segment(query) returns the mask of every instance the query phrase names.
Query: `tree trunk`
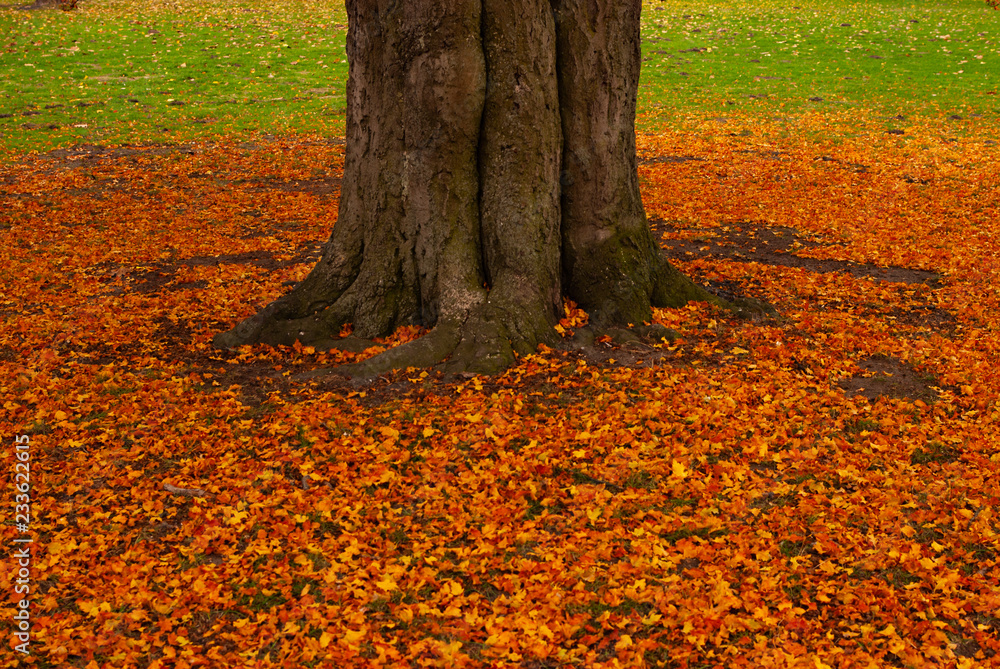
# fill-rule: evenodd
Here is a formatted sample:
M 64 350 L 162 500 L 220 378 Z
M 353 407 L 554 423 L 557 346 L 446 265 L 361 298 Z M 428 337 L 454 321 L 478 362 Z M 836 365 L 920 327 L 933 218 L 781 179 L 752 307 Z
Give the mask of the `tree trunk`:
M 439 0 L 431 4 L 391 0 L 349 0 L 346 156 L 339 216 L 320 262 L 296 288 L 214 340 L 222 348 L 254 343 L 336 346 L 342 324 L 353 323 L 355 338 L 385 336 L 402 324 L 420 324 L 432 328 L 423 338 L 388 351 L 349 372 L 368 374 L 399 367 L 442 365 L 447 371 L 497 372 L 542 342 L 554 343 L 563 294 L 577 302 L 598 326 L 638 325 L 651 319 L 651 306 L 678 306 L 691 299 L 718 301 L 674 270 L 663 258 L 647 224 L 639 192 L 634 126 L 640 58 L 639 0 Z

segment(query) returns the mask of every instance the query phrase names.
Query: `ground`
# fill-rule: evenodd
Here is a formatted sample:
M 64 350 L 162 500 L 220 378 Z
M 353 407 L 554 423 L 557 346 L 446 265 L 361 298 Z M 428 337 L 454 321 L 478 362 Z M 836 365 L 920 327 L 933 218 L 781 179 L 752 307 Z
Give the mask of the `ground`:
M 301 347 L 213 350 L 209 338 L 304 276 L 316 257 L 336 207 L 342 146 L 334 141 L 290 137 L 168 146 L 82 147 L 26 157 L 0 177 L 11 210 L 5 222 L 10 259 L 22 278 L 0 309 L 18 324 L 0 344 L 13 406 L 58 484 L 35 502 L 65 523 L 44 530 L 46 545 L 61 546 L 97 508 L 121 508 L 133 526 L 111 523 L 96 545 L 110 572 L 81 553 L 59 573 L 77 574 L 73 592 L 51 602 L 50 639 L 89 634 L 75 617 L 97 605 L 88 578 L 115 583 L 151 560 L 179 561 L 176 578 L 210 580 L 223 569 L 219 602 L 199 602 L 187 632 L 194 649 L 243 647 L 244 610 L 273 616 L 305 600 L 308 585 L 327 622 L 303 621 L 308 639 L 334 634 L 338 659 L 415 654 L 445 657 L 455 638 L 471 662 L 525 654 L 543 658 L 555 646 L 532 636 L 459 628 L 432 612 L 448 609 L 437 588 L 471 611 L 506 611 L 489 624 L 504 626 L 525 614 L 514 597 L 527 573 L 543 588 L 530 599 L 565 648 L 593 665 L 639 655 L 652 664 L 681 652 L 691 658 L 747 656 L 747 635 L 771 619 L 804 641 L 803 652 L 823 652 L 828 625 L 871 637 L 863 657 L 911 657 L 897 639 L 925 634 L 921 652 L 988 658 L 1000 649 L 991 605 L 997 552 L 982 510 L 990 497 L 992 383 L 981 313 L 965 296 L 979 278 L 958 273 L 986 221 L 970 195 L 989 182 L 988 164 L 968 160 L 965 175 L 909 164 L 869 173 L 833 156 L 834 148 L 781 145 L 755 125 L 754 135 L 643 134 L 640 173 L 652 225 L 672 262 L 722 296 L 758 295 L 777 307 L 777 316 L 755 322 L 703 305 L 654 312 L 662 339 L 637 340 L 623 333 L 586 339 L 586 315 L 567 303 L 560 347 L 540 350 L 497 378 L 401 371 L 361 384 L 315 371 L 358 360 L 421 334 L 412 327 L 383 342 L 357 342 L 357 352 L 323 352 Z M 288 582 L 281 557 L 255 557 L 252 580 L 240 571 L 247 556 L 265 550 L 261 521 L 217 521 L 278 503 L 306 524 L 278 528 L 320 548 L 296 558 L 302 565 Z M 947 632 L 934 636 L 893 613 L 876 619 L 881 635 L 850 627 L 857 601 L 909 611 L 926 597 L 966 612 L 938 620 Z M 425 553 L 441 563 L 432 587 L 382 573 L 344 599 L 335 573 L 355 573 L 377 555 L 390 571 Z M 464 573 L 461 554 L 484 550 L 484 534 L 497 530 L 524 538 Z M 619 589 L 597 573 L 618 570 L 624 550 L 647 590 Z M 762 588 L 746 580 L 745 554 L 778 570 L 777 582 Z M 456 498 L 471 515 L 460 538 L 440 524 Z M 136 606 L 169 617 L 153 580 Z M 378 632 L 401 617 L 412 620 L 399 643 Z M 138 640 L 157 637 L 140 622 L 121 622 Z M 858 200 L 882 227 L 850 219 Z M 805 194 L 791 204 L 774 185 L 792 183 Z M 910 208 L 906 228 L 892 225 L 895 207 Z M 46 597 L 67 585 L 40 574 Z M 642 565 L 666 549 L 665 569 Z M 888 557 L 917 545 L 912 563 Z M 759 598 L 787 607 L 764 615 Z M 983 140 L 971 138 L 962 150 L 972 158 Z M 952 151 L 919 128 L 919 141 Z M 546 571 L 553 558 L 580 566 Z M 358 646 L 349 639 L 370 628 L 370 640 Z M 753 654 L 769 658 L 792 641 Z M 906 589 L 927 578 L 937 590 Z M 963 519 L 960 532 L 947 524 L 953 512 Z M 816 606 L 835 595 L 844 608 Z M 720 606 L 717 619 L 696 614 Z
M 179 25 L 176 5 L 152 6 L 140 20 L 121 3 L 89 0 L 72 12 L 0 12 L 15 29 L 0 64 L 6 161 L 0 171 L 0 434 L 29 440 L 31 522 L 5 520 L 5 541 L 31 535 L 32 654 L 10 666 L 164 666 L 201 659 L 230 664 L 524 666 L 851 666 L 975 667 L 995 665 L 1000 648 L 1000 537 L 994 512 L 1000 499 L 999 329 L 997 117 L 986 73 L 992 61 L 980 3 L 818 3 L 816 13 L 756 1 L 729 15 L 729 3 L 651 3 L 644 28 L 647 74 L 639 141 L 642 199 L 664 252 L 678 268 L 723 296 L 754 295 L 775 306 L 775 317 L 742 320 L 703 304 L 653 311 L 660 337 L 637 340 L 620 331 L 589 340 L 586 315 L 566 302 L 559 341 L 494 377 L 399 371 L 361 384 L 315 371 L 360 360 L 422 334 L 414 327 L 343 353 L 297 346 L 216 351 L 210 340 L 305 276 L 336 218 L 343 148 L 326 124 L 338 114 L 331 42 L 330 3 L 302 3 L 290 29 L 273 3 L 205 0 Z M 14 591 L 14 571 L 0 569 L 0 590 Z M 280 57 L 307 62 L 301 70 L 274 66 Z M 277 132 L 290 117 L 307 126 Z
M 933 285 L 940 275 L 924 270 L 796 255 L 795 250 L 830 246 L 804 237 L 798 230 L 782 226 L 768 227 L 744 222 L 718 229 L 692 230 L 689 239 L 662 239 L 667 257 L 674 261 L 723 258 L 769 266 L 795 267 L 818 273 L 838 272 L 895 283 Z M 276 251 L 255 251 L 161 261 L 130 267 L 120 263 L 102 263 L 94 268 L 116 284 L 109 294 L 137 293 L 144 294 L 205 288 L 208 282 L 177 280 L 178 271 L 184 267 L 242 265 L 268 270 L 310 265 L 320 257 L 319 242 L 303 243 L 291 258 L 276 259 Z M 269 383 L 277 383 L 276 389 L 294 382 L 275 372 L 270 361 L 257 364 L 225 364 L 226 354 L 191 354 L 192 332 L 190 324 L 162 319 L 150 341 L 157 342 L 167 354 L 196 371 L 215 374 L 214 380 L 223 385 L 240 385 L 253 395 L 247 398 L 259 404 L 269 391 Z M 898 358 L 875 356 L 861 363 L 859 373 L 839 383 L 845 390 L 874 400 L 881 396 L 925 400 L 934 399 L 935 377 L 920 374 Z M 582 360 L 597 366 L 640 366 L 656 364 L 683 364 L 688 360 L 681 354 L 663 353 L 662 347 L 636 337 L 617 342 L 608 337 L 589 346 L 569 340 L 563 346 L 568 361 Z M 39 157 L 47 172 L 95 167 L 106 159 L 122 165 L 139 165 L 142 158 L 195 154 L 196 145 L 165 146 L 104 147 L 87 145 L 51 151 Z M 214 184 L 251 193 L 267 192 L 306 193 L 322 198 L 337 196 L 340 184 L 339 176 L 328 175 L 309 179 L 280 180 L 276 178 L 238 179 L 213 179 Z M 955 316 L 929 303 L 916 303 L 878 316 L 906 323 L 920 331 L 947 336 L 954 331 Z M 283 233 L 282 224 L 265 220 L 260 212 L 249 212 L 252 223 L 243 229 L 243 239 L 270 237 Z M 729 282 L 707 281 L 706 288 L 723 298 L 752 297 L 752 291 Z M 71 196 L 103 199 L 117 187 L 100 183 L 68 191 Z M 684 156 L 643 156 L 643 164 L 672 164 L 696 159 Z M 334 375 L 325 378 L 320 387 L 326 391 L 352 387 L 350 380 Z M 84 351 L 84 360 L 98 365 L 114 358 L 98 349 Z M 298 382 L 311 382 L 310 371 L 324 368 L 317 365 L 303 365 Z M 654 232 L 667 231 L 669 226 L 662 220 L 650 220 Z M 385 392 L 392 395 L 400 390 L 399 383 L 384 385 Z M 119 346 L 112 353 L 118 356 L 129 351 Z M 704 360 L 710 364 L 724 364 L 710 356 Z M 246 145 L 249 150 L 262 150 L 262 146 Z M 192 173 L 195 179 L 209 176 Z M 119 189 L 131 188 L 124 182 Z M 367 342 L 359 342 L 362 351 Z

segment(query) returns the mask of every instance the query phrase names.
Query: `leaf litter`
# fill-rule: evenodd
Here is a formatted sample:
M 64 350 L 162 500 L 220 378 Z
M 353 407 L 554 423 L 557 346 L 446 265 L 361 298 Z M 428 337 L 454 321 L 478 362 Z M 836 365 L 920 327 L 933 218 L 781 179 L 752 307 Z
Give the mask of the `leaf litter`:
M 4 198 L 0 349 L 1 431 L 32 436 L 35 658 L 63 666 L 315 665 L 538 666 L 985 666 L 1000 652 L 998 502 L 997 251 L 997 163 L 982 141 L 990 126 L 957 141 L 933 121 L 910 120 L 904 143 L 879 131 L 848 137 L 819 116 L 802 118 L 798 135 L 752 118 L 705 124 L 699 132 L 665 131 L 638 138 L 644 156 L 692 156 L 684 160 L 647 160 L 640 168 L 645 206 L 681 270 L 717 289 L 768 299 L 780 316 L 750 323 L 698 304 L 654 313 L 677 337 L 626 343 L 599 337 L 591 351 L 545 347 L 496 378 L 442 376 L 413 368 L 359 386 L 334 376 L 310 381 L 308 371 L 354 361 L 422 334 L 414 327 L 347 352 L 298 346 L 215 351 L 209 339 L 303 279 L 337 216 L 337 195 L 289 186 L 340 177 L 343 146 L 306 138 L 219 139 L 178 150 L 90 149 L 90 159 L 32 155 L 0 174 Z M 932 273 L 936 280 L 912 282 L 848 271 L 866 265 Z M 586 315 L 569 302 L 560 327 L 568 340 L 586 324 Z M 802 259 L 797 265 L 770 262 L 779 254 Z M 9 570 L 0 585 L 13 592 Z

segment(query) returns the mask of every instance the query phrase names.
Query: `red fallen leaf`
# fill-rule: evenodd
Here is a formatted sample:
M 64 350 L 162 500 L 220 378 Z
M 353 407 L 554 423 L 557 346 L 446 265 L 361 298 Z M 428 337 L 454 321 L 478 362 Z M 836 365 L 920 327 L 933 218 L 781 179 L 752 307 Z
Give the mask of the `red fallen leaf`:
M 640 664 L 639 651 L 677 663 L 758 666 L 791 656 L 868 666 L 893 651 L 903 664 L 947 663 L 955 635 L 974 641 L 985 655 L 1000 649 L 988 632 L 961 625 L 998 609 L 993 509 L 1000 498 L 994 445 L 998 298 L 981 287 L 997 284 L 996 162 L 981 130 L 950 144 L 940 122 L 909 118 L 906 135 L 927 149 L 901 149 L 870 133 L 847 137 L 829 117 L 801 118 L 801 139 L 776 139 L 787 127 L 734 117 L 725 127 L 753 130 L 747 137 L 675 131 L 638 138 L 642 148 L 664 155 L 695 154 L 707 160 L 643 165 L 646 211 L 676 223 L 671 235 L 720 235 L 742 220 L 760 237 L 768 219 L 822 245 L 797 249 L 798 257 L 920 267 L 946 273 L 939 288 L 718 258 L 677 261 L 700 278 L 749 288 L 779 305 L 786 321 L 737 322 L 705 305 L 654 312 L 655 320 L 684 335 L 649 366 L 631 366 L 625 346 L 598 360 L 544 347 L 501 377 L 450 382 L 410 373 L 358 388 L 293 383 L 287 378 L 321 359 L 305 347 L 257 348 L 227 357 L 206 347 L 217 318 L 243 308 L 245 294 L 280 293 L 308 267 L 276 271 L 240 264 L 161 265 L 231 251 L 294 258 L 300 244 L 322 243 L 336 204 L 304 194 L 260 194 L 245 186 L 265 179 L 300 179 L 339 160 L 336 149 L 285 142 L 245 151 L 225 142 L 197 156 L 153 156 L 136 169 L 123 157 L 91 166 L 99 177 L 130 184 L 131 191 L 98 199 L 75 167 L 63 174 L 29 161 L 0 175 L 4 212 L 5 317 L 0 344 L 0 382 L 8 391 L 0 432 L 31 431 L 37 562 L 58 567 L 60 588 L 31 594 L 45 616 L 45 657 L 84 647 L 126 665 L 161 657 L 218 653 L 219 663 L 240 664 L 233 647 L 255 653 L 259 663 L 446 664 Z M 875 353 L 912 362 L 944 384 L 940 398 L 910 401 L 847 396 L 837 384 Z M 161 491 L 161 481 L 214 491 L 212 498 L 190 498 Z M 245 237 L 247 227 L 272 219 L 288 228 L 264 237 Z M 173 282 L 147 292 L 130 292 L 153 269 Z M 49 206 L 19 195 L 36 188 L 67 195 Z M 209 170 L 231 182 L 221 189 L 184 174 Z M 856 123 L 882 128 L 885 120 L 856 111 Z M 585 315 L 566 303 L 565 318 L 575 328 Z M 332 351 L 322 365 L 355 358 Z M 0 575 L 0 588 L 15 588 L 12 574 Z M 385 346 L 419 335 L 406 329 Z M 294 153 L 301 166 L 271 158 Z M 780 162 L 761 153 L 783 150 Z

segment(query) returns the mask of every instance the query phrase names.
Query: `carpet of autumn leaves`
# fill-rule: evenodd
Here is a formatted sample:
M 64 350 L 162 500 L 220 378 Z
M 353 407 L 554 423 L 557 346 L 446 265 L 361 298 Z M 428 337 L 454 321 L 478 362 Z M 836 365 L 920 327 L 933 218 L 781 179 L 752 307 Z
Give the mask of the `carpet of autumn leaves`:
M 0 170 L 0 318 L 0 436 L 31 435 L 32 655 L 3 654 L 3 666 L 74 667 L 370 666 L 971 667 L 1000 665 L 1000 476 L 998 191 L 996 127 L 984 120 L 891 120 L 850 113 L 840 117 L 704 120 L 638 139 L 647 214 L 670 239 L 719 240 L 734 226 L 796 230 L 804 241 L 798 257 L 926 270 L 938 278 L 910 283 L 688 253 L 674 260 L 691 277 L 771 301 L 780 317 L 744 322 L 700 304 L 654 314 L 680 335 L 673 343 L 599 344 L 602 356 L 544 348 L 501 376 L 451 379 L 411 369 L 360 387 L 332 377 L 304 381 L 300 373 L 375 353 L 318 352 L 302 347 L 215 352 L 209 339 L 305 276 L 336 216 L 343 146 L 316 138 L 262 138 L 167 147 L 86 148 L 29 156 Z M 922 398 L 879 392 L 869 360 L 891 360 L 926 385 Z M 9 559 L 0 573 L 4 621 L 13 616 L 15 571 Z M 569 303 L 562 328 L 569 334 L 586 319 Z M 172 493 L 164 485 L 204 491 L 199 498 Z M 21 534 L 5 518 L 4 545 Z M 410 329 L 379 346 L 419 336 Z

